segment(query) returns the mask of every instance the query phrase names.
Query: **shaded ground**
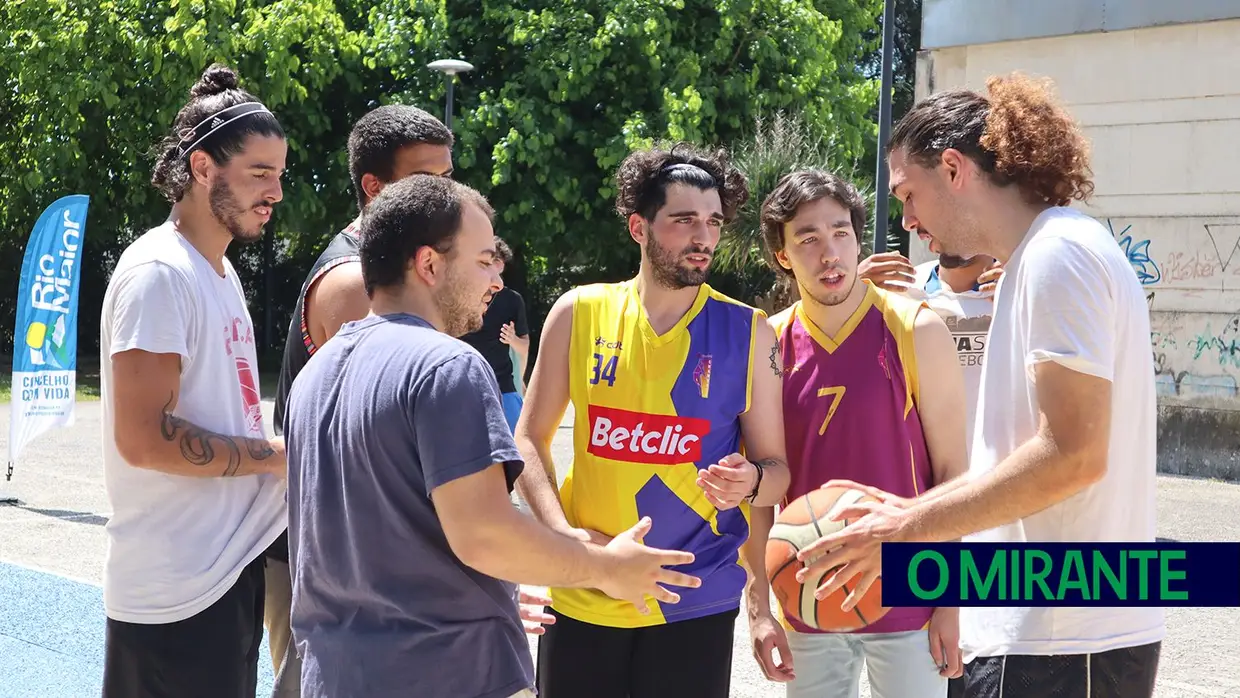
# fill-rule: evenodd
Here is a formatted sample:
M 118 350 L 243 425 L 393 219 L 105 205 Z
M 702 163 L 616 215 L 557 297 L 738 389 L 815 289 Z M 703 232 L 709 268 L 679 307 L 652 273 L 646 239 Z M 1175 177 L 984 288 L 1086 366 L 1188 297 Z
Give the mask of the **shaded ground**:
M 17 465 L 13 481 L 0 480 L 0 496 L 17 496 L 18 506 L 0 506 L 0 564 L 0 583 L 0 682 L 0 697 L 77 698 L 98 694 L 102 668 L 103 622 L 99 589 L 104 551 L 103 527 L 109 515 L 99 462 L 100 434 L 98 402 L 79 403 L 76 427 L 47 433 L 32 444 L 25 461 Z M 1167 613 L 1169 630 L 1160 671 L 1157 698 L 1240 696 L 1240 609 L 1170 609 Z M 1173 477 L 1159 478 L 1159 536 L 1183 541 L 1240 540 L 1240 485 Z M 742 617 L 735 636 L 734 684 L 732 694 L 735 698 L 782 698 L 783 690 L 762 678 L 749 652 L 748 630 Z M 567 422 L 555 439 L 553 449 L 562 476 L 571 456 L 571 426 Z M 260 697 L 271 688 L 271 668 L 265 650 L 260 666 Z M 0 406 L 0 415 L 7 424 L 7 406 Z M 870 696 L 863 679 L 862 696 Z M 0 440 L 7 440 L 7 429 L 2 429 Z M 271 404 L 264 403 L 269 420 Z

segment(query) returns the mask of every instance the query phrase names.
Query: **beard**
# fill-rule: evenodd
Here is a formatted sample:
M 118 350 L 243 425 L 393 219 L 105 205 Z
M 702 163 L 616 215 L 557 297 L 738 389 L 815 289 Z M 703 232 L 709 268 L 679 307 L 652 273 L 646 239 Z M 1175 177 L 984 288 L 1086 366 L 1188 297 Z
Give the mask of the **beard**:
M 817 303 L 824 306 L 835 306 L 844 303 L 850 297 L 858 282 L 859 277 L 855 272 L 851 274 L 851 282 L 848 282 L 845 289 L 838 291 L 827 291 L 821 288 L 809 289 L 803 284 L 800 285 L 800 291 L 803 296 L 807 295 Z
M 677 254 L 657 242 L 652 231 L 648 231 L 645 250 L 651 265 L 651 270 L 657 283 L 672 290 L 677 290 L 688 287 L 700 286 L 705 282 L 709 274 L 709 269 L 686 268 L 680 264 L 681 259 L 690 254 L 700 254 L 713 257 L 711 250 L 703 246 L 691 245 Z
M 444 324 L 444 333 L 454 337 L 460 337 L 477 331 L 482 328 L 485 308 L 482 304 L 484 300 L 489 302 L 489 298 L 484 298 L 477 292 L 461 283 L 457 274 L 450 270 L 445 277 L 441 293 L 435 295 L 435 303 Z
M 976 256 L 964 256 L 948 254 L 939 254 L 939 264 L 942 268 L 951 269 L 955 269 L 965 267 L 975 262 Z
M 242 223 L 242 216 L 249 210 L 241 207 L 236 196 L 227 183 L 220 181 L 209 190 L 208 200 L 211 213 L 228 231 L 236 242 L 249 243 L 259 240 L 262 236 L 263 230 L 261 224 L 255 231 L 247 230 Z M 262 205 L 266 202 L 258 202 L 254 206 Z

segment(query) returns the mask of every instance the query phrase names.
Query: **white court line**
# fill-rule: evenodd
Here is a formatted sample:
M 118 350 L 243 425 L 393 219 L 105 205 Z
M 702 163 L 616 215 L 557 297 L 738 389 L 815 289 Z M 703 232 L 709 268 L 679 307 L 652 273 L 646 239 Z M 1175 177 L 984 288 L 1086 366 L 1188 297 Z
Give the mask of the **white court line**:
M 0 563 L 3 563 L 29 570 L 42 573 L 99 588 L 101 588 L 100 582 L 69 575 L 27 563 L 6 558 L 0 558 Z

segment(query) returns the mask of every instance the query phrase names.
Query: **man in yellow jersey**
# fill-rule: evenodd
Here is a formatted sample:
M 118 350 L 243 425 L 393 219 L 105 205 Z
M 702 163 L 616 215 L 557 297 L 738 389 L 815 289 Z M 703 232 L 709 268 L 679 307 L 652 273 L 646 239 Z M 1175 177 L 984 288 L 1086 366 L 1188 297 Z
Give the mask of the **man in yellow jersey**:
M 721 230 L 748 197 L 747 183 L 723 153 L 705 153 L 682 143 L 670 149 L 633 152 L 619 167 L 617 209 L 642 252 L 638 276 L 622 283 L 584 285 L 562 296 L 549 313 L 515 436 L 528 466 L 517 486 L 536 517 L 567 535 L 603 543 L 645 516 L 653 520 L 646 544 L 695 553 L 695 562 L 681 570 L 702 579 L 700 588 L 680 590 L 676 605 L 647 599 L 640 607 L 593 590 L 552 588 L 554 622 L 539 640 L 537 673 L 540 698 L 725 698 L 729 694 L 734 626 L 746 577 L 740 551 L 750 532 L 750 506 L 772 506 L 783 497 L 789 478 L 784 452 L 777 344 L 763 312 L 722 295 L 705 283 Z M 574 407 L 574 460 L 559 491 L 549 448 L 571 399 Z
M 762 205 L 761 222 L 766 247 L 781 272 L 795 278 L 801 300 L 772 318 L 781 346 L 786 445 L 792 480 L 785 500 L 798 498 L 834 479 L 846 479 L 911 498 L 966 471 L 964 380 L 946 322 L 925 304 L 859 279 L 858 266 L 867 214 L 857 188 L 827 171 L 805 170 L 786 175 Z M 770 588 L 765 574 L 753 576 L 748 599 L 755 653 L 766 676 L 787 682 L 787 698 L 857 698 L 861 670 L 864 663 L 874 695 L 886 698 L 947 698 L 948 679 L 961 673 L 957 608 L 892 608 L 877 621 L 858 613 L 860 628 L 851 632 L 821 632 L 781 613 L 782 625 L 769 608 Z M 773 510 L 755 507 L 751 556 L 762 556 L 773 519 Z M 781 661 L 772 661 L 772 647 L 778 647 Z

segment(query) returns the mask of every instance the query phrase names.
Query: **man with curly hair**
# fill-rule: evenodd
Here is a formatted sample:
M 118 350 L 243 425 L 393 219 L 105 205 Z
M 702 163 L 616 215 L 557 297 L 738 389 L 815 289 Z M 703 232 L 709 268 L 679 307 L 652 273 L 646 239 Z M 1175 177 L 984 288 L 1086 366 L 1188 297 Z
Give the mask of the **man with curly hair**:
M 915 106 L 893 130 L 890 146 L 891 189 L 904 203 L 904 226 L 929 231 L 944 252 L 962 256 L 988 254 L 1003 264 L 980 389 L 969 475 L 913 500 L 879 494 L 888 501 L 839 513 L 861 519 L 802 553 L 807 557 L 837 547 L 810 566 L 823 569 L 848 565 L 827 588 L 865 579 L 879 566 L 881 542 L 963 540 L 1004 544 L 1101 541 L 1154 542 L 1156 527 L 1156 403 L 1152 355 L 1142 349 L 1150 332 L 1146 298 L 1127 260 L 1104 225 L 1068 206 L 1092 195 L 1087 142 L 1069 115 L 1056 103 L 1048 83 L 1016 75 L 989 79 L 987 96 L 963 90 L 938 93 Z M 1161 608 L 1115 607 L 964 607 L 960 612 L 965 694 L 968 698 L 1047 698 L 1087 694 L 1094 698 L 1152 697 L 1165 627 Z M 1113 418 L 1122 405 L 1124 420 Z
M 701 579 L 700 587 L 668 590 L 667 598 L 649 598 L 637 606 L 588 589 L 552 588 L 554 622 L 538 642 L 538 687 L 540 698 L 627 697 L 725 698 L 729 693 L 734 626 L 747 576 L 740 552 L 749 535 L 751 506 L 770 507 L 782 499 L 789 480 L 782 435 L 781 376 L 776 364 L 777 344 L 763 312 L 721 294 L 705 283 L 721 231 L 748 197 L 748 184 L 723 153 L 706 153 L 680 143 L 671 149 L 634 151 L 619 167 L 617 210 L 641 252 L 640 271 L 629 281 L 580 286 L 558 299 L 547 318 L 517 432 L 517 443 L 528 466 L 517 485 L 536 517 L 568 536 L 603 544 L 641 519 L 653 520 L 646 544 L 694 553 L 695 561 L 682 570 Z M 571 400 L 574 406 L 574 458 L 568 475 L 559 491 L 550 445 Z

